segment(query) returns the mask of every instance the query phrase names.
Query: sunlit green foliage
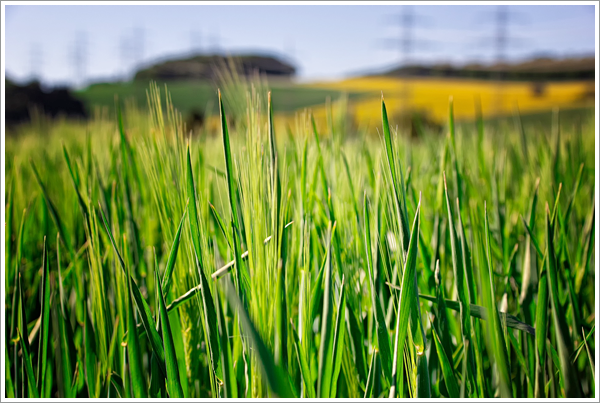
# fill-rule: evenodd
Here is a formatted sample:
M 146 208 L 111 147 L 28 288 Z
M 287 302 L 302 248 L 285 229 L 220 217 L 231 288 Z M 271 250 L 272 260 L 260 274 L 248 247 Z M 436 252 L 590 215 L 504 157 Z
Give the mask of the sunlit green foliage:
M 271 98 L 265 88 L 240 81 L 238 108 L 247 112 L 231 117 L 219 94 L 220 131 L 189 136 L 177 112 L 154 85 L 148 93 L 149 110 L 140 111 L 126 104 L 114 121 L 99 115 L 85 125 L 61 121 L 48 126 L 38 122 L 7 141 L 6 162 L 5 356 L 7 397 L 520 397 L 594 397 L 595 306 L 594 135 L 593 118 L 573 127 L 561 126 L 558 113 L 545 127 L 486 125 L 480 116 L 475 123 L 454 121 L 451 104 L 447 136 L 424 132 L 416 140 L 396 131 L 382 99 L 382 121 L 367 130 L 351 127 L 343 102 L 331 104 L 326 122 L 315 121 L 310 112 L 299 114 L 293 127 L 278 127 L 273 123 Z

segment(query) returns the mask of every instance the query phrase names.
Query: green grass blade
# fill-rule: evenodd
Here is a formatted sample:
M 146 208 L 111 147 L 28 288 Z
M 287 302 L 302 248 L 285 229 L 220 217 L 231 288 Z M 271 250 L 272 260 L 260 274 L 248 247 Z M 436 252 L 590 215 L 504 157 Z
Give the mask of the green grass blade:
M 334 325 L 332 321 L 333 302 L 332 277 L 332 270 L 331 247 L 329 247 L 325 267 L 323 294 L 323 301 L 321 317 L 321 344 L 319 350 L 319 360 L 317 386 L 317 396 L 321 398 L 330 397 L 330 390 L 332 373 L 333 357 L 332 353 L 333 347 L 332 333 Z M 330 221 L 328 231 L 332 235 L 332 225 Z M 333 235 L 328 238 L 332 239 Z
M 459 398 L 460 394 L 460 390 L 458 384 L 453 368 L 443 348 L 437 332 L 434 325 L 432 323 L 432 332 L 435 346 L 440 362 L 441 367 L 449 397 L 455 399 Z
M 399 183 L 397 176 L 397 169 L 400 168 L 400 174 L 402 175 L 401 167 L 397 167 L 390 131 L 386 106 L 382 94 L 382 122 L 388 166 L 391 175 L 396 217 L 398 221 L 400 230 L 400 241 L 402 249 L 405 253 L 408 249 L 408 238 L 409 234 L 408 219 L 406 208 L 406 203 L 405 190 L 403 180 Z M 399 191 L 401 191 L 402 199 L 400 197 Z
M 16 336 L 18 337 L 22 352 L 21 356 L 22 368 L 25 372 L 26 378 L 22 377 L 21 381 L 23 388 L 24 389 L 26 383 L 30 397 L 39 397 L 38 387 L 37 387 L 32 365 L 29 340 L 29 334 L 28 336 L 26 309 L 23 296 L 23 291 L 21 279 L 21 274 L 17 272 L 17 283 L 18 307 L 19 314 L 18 323 L 15 327 L 16 331 Z M 20 397 L 24 397 L 25 389 Z M 15 376 L 15 380 L 18 380 L 18 376 Z M 17 357 L 15 354 L 15 361 L 17 361 Z
M 512 390 L 506 346 L 503 335 L 495 301 L 493 282 L 493 274 L 491 243 L 491 237 L 487 212 L 487 206 L 484 206 L 484 218 L 486 245 L 485 254 L 482 250 L 480 254 L 482 260 L 481 265 L 481 278 L 483 305 L 487 311 L 491 313 L 490 318 L 487 322 L 488 326 L 488 339 L 489 347 L 494 353 L 494 361 L 498 369 L 500 394 L 503 397 L 512 397 Z M 483 242 L 479 243 L 483 248 Z
M 375 350 L 372 355 L 371 363 L 370 365 L 365 388 L 364 398 L 369 398 L 373 397 L 373 389 L 375 382 L 377 367 L 378 352 L 379 351 Z
M 377 337 L 377 341 L 382 363 L 384 377 L 386 378 L 387 382 L 392 383 L 392 363 L 391 344 L 383 310 L 378 298 L 375 286 L 373 262 L 371 242 L 370 227 L 368 200 L 365 194 L 364 203 L 364 212 L 363 210 L 364 220 L 365 254 L 367 258 L 367 264 L 371 301 L 371 305 L 374 312 L 375 322 Z
M 581 386 L 576 375 L 576 371 L 573 367 L 569 358 L 573 350 L 573 346 L 566 321 L 566 312 L 563 311 L 563 307 L 559 299 L 559 295 L 558 276 L 556 264 L 556 258 L 553 239 L 554 227 L 550 220 L 550 211 L 546 203 L 546 224 L 547 250 L 548 256 L 546 260 L 549 281 L 550 295 L 550 301 L 552 308 L 552 315 L 560 361 L 560 373 L 565 389 L 566 396 L 570 398 L 582 397 Z
M 125 273 L 127 282 L 131 278 L 131 289 L 133 297 L 139 312 L 141 320 L 149 339 L 151 346 L 157 357 L 158 362 L 164 375 L 166 372 L 164 353 L 164 350 L 160 336 L 154 326 L 150 309 L 141 294 L 136 282 L 130 275 L 122 258 L 107 222 L 102 208 L 99 205 L 104 226 L 116 254 L 122 270 Z M 135 327 L 131 327 L 131 329 L 136 329 Z M 136 336 L 137 338 L 137 331 L 135 331 Z
M 507 326 L 518 330 L 526 332 L 532 335 L 536 335 L 536 329 L 521 321 L 513 315 L 498 311 L 498 314 L 505 316 Z M 470 304 L 470 313 L 471 317 L 484 320 L 489 320 L 486 308 L 475 304 Z M 447 308 L 459 312 L 460 308 L 460 303 L 461 302 L 445 298 L 444 303 Z M 438 298 L 429 295 L 419 294 L 420 298 L 439 304 Z M 397 290 L 401 290 L 397 286 L 393 286 L 388 283 L 389 285 Z
M 461 316 L 462 333 L 466 337 L 470 332 L 470 324 L 468 312 L 469 306 L 469 298 L 467 297 L 468 289 L 465 289 L 465 278 L 463 264 L 463 259 L 454 223 L 454 218 L 452 212 L 450 200 L 446 183 L 446 177 L 444 172 L 444 186 L 448 218 L 448 226 L 451 244 L 452 263 L 455 280 L 455 285 L 461 306 L 460 312 Z M 460 216 L 460 211 L 457 212 Z
M 270 352 L 259 334 L 231 284 L 229 280 L 225 279 L 224 284 L 227 297 L 230 304 L 238 313 L 243 327 L 253 346 L 258 359 L 263 375 L 267 381 L 270 389 L 278 398 L 291 398 L 295 397 L 287 375 L 281 367 L 276 366 L 271 352 Z
M 541 249 L 537 240 L 532 230 L 529 225 L 521 215 L 521 220 L 525 228 L 533 246 L 536 251 L 539 258 L 542 259 L 544 258 L 544 254 Z
M 290 321 L 292 328 L 292 333 L 294 340 L 294 346 L 298 360 L 299 367 L 301 375 L 307 396 L 306 397 L 313 399 L 316 397 L 314 386 L 311 380 L 311 375 L 306 355 L 303 347 L 300 343 L 297 331 L 291 318 Z
M 71 181 L 76 192 L 78 202 L 83 215 L 87 225 L 90 226 L 89 219 L 89 214 L 87 206 L 79 190 L 78 184 L 72 167 L 70 158 L 69 154 L 65 145 L 63 143 L 63 155 L 68 168 L 69 173 L 71 178 Z
M 223 140 L 227 178 L 228 192 L 231 212 L 232 238 L 235 261 L 235 282 L 239 296 L 246 307 L 246 299 L 242 279 L 243 261 L 242 263 L 240 248 L 241 248 L 240 217 L 238 214 L 238 205 L 233 165 L 233 161 L 230 143 L 228 127 L 220 90 L 218 91 L 221 123 L 221 129 Z
M 25 367 L 25 371 L 27 376 L 27 380 L 29 387 L 29 397 L 40 398 L 38 390 L 36 386 L 36 381 L 34 376 L 33 369 L 31 362 L 31 358 L 28 344 L 25 340 L 19 329 L 17 329 L 19 340 L 21 347 L 23 356 L 23 360 Z
M 85 378 L 89 393 L 89 397 L 97 398 L 100 391 L 96 389 L 96 367 L 97 361 L 96 344 L 94 332 L 86 306 L 86 318 L 84 330 L 85 361 Z
M 74 344 L 73 332 L 66 316 L 56 308 L 56 317 L 58 325 L 58 332 L 59 340 L 60 345 L 56 352 L 60 351 L 60 364 L 63 376 L 63 397 L 68 398 L 76 397 L 77 389 L 75 385 L 79 377 L 78 372 L 82 370 L 76 366 L 76 350 Z M 86 359 L 88 354 L 93 354 L 93 351 L 86 351 Z M 83 371 L 87 371 L 86 367 Z
M 229 246 L 229 247 L 233 248 L 232 243 L 231 236 L 226 228 L 226 227 L 221 217 L 212 203 L 209 202 L 209 206 L 214 217 L 219 227 Z
M 211 377 L 216 373 L 219 357 L 217 322 L 216 313 L 212 296 L 209 285 L 205 276 L 202 261 L 202 256 L 200 242 L 200 234 L 197 210 L 195 186 L 192 169 L 190 150 L 188 144 L 187 153 L 187 184 L 189 213 L 188 217 L 191 231 L 197 269 L 200 277 L 200 282 L 199 286 L 201 294 L 204 318 L 204 328 L 212 369 L 212 373 Z
M 583 343 L 585 346 L 587 352 L 589 364 L 590 364 L 590 368 L 592 375 L 593 379 L 592 379 L 595 383 L 595 364 L 593 354 L 590 353 L 590 351 L 587 340 L 582 328 L 583 338 Z M 592 333 L 591 331 L 590 334 Z
M 177 360 L 173 338 L 163 292 L 158 275 L 158 267 L 155 267 L 155 279 L 158 292 L 157 299 L 158 297 L 159 308 L 165 356 L 167 387 L 170 398 L 183 398 L 184 396 L 180 381 Z
M 275 314 L 275 361 L 277 365 L 282 365 L 287 368 L 287 314 L 285 280 L 285 269 L 282 264 L 278 265 L 277 272 L 276 300 L 277 308 Z
M 333 246 L 333 237 L 338 223 L 334 223 L 331 230 L 328 234 L 328 238 L 327 248 L 325 252 L 321 266 L 316 279 L 314 283 L 311 295 L 310 306 L 310 322 L 308 323 L 313 323 L 317 316 L 320 308 L 323 296 L 323 280 L 326 270 L 326 266 L 328 263 L 328 259 L 330 259 L 331 250 L 330 250 Z
M 61 220 L 57 210 L 54 204 L 49 197 L 47 193 L 46 188 L 43 183 L 34 164 L 33 160 L 30 160 L 31 167 L 34 173 L 37 182 L 42 192 L 42 194 L 50 213 L 50 215 L 57 228 L 57 229 L 61 236 L 61 238 L 68 250 L 71 260 L 74 260 L 75 254 L 72 244 L 70 240 L 71 239 L 62 220 Z
M 150 367 L 151 375 L 149 391 L 149 398 L 166 398 L 166 393 L 165 378 L 159 367 L 156 357 L 153 352 L 151 356 Z
M 186 209 L 183 214 L 175 236 L 167 262 L 162 281 L 162 287 L 164 290 L 165 294 L 168 294 L 171 282 L 171 277 L 174 269 L 178 251 L 180 242 L 181 234 L 185 216 L 188 209 Z
M 218 299 L 216 305 L 217 309 L 220 344 L 220 348 L 223 378 L 225 398 L 238 398 L 238 392 L 236 379 L 233 367 L 232 354 L 229 339 L 229 335 L 226 321 L 221 307 L 221 303 Z
M 134 398 L 143 398 L 147 397 L 147 389 L 142 362 L 141 351 L 136 330 L 134 304 L 132 294 L 133 294 L 132 279 L 127 269 L 127 277 L 126 275 L 128 298 L 128 331 L 127 344 L 128 356 L 129 372 L 131 380 L 130 382 L 132 394 Z
M 114 323 L 113 328 L 113 333 L 110 340 L 108 352 L 107 367 L 107 376 L 112 372 L 112 367 L 114 360 L 114 355 L 115 357 L 118 336 L 119 330 L 119 317 L 117 316 Z
M 44 236 L 44 248 L 42 264 L 43 275 L 42 273 L 41 289 L 40 293 L 41 297 L 41 320 L 38 362 L 37 383 L 38 390 L 41 391 L 42 397 L 48 397 L 43 395 L 46 390 L 46 374 L 49 339 L 50 315 L 50 284 L 49 259 L 46 241 Z
M 329 394 L 331 398 L 335 398 L 337 391 L 337 384 L 342 362 L 342 357 L 344 350 L 344 345 L 345 325 L 344 327 L 346 312 L 346 297 L 344 283 L 344 278 L 343 276 L 340 290 L 340 294 L 338 304 L 338 309 L 336 317 L 334 338 L 332 346 L 333 347 L 332 356 L 332 368 L 330 392 Z
M 416 270 L 416 262 L 418 251 L 418 241 L 420 222 L 420 200 L 417 206 L 404 269 L 402 277 L 398 312 L 396 323 L 396 332 L 392 365 L 392 382 L 389 397 L 392 398 L 396 397 L 396 388 L 397 366 L 399 354 L 403 351 L 409 326 L 409 317 L 411 314 L 411 310 L 414 306 L 413 299 L 417 297 L 418 293 L 415 286 Z

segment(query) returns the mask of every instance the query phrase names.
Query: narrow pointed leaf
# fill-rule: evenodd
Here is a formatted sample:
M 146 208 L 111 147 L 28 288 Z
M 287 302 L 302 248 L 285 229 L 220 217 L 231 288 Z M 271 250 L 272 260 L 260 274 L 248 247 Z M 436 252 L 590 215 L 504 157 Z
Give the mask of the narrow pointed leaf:
M 158 266 L 155 269 L 155 279 L 158 290 L 158 299 L 163 341 L 163 345 L 165 354 L 165 358 L 167 385 L 167 389 L 171 398 L 183 398 L 184 396 L 182 388 L 180 383 L 179 372 L 177 361 L 177 357 L 167 310 L 162 289 L 158 275 Z
M 248 314 L 228 279 L 224 280 L 226 294 L 230 304 L 238 313 L 245 332 L 252 344 L 264 377 L 266 379 L 270 389 L 278 398 L 291 398 L 295 397 L 294 395 L 286 373 L 281 367 L 276 366 L 272 354 L 268 349 L 255 327 Z

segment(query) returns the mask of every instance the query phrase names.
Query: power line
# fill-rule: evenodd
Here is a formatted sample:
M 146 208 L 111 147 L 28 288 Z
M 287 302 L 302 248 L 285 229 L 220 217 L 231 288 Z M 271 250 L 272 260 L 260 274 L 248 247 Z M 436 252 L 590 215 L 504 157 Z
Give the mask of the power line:
M 196 30 L 197 29 L 192 29 L 190 32 L 190 53 L 193 55 L 201 53 L 202 49 L 201 47 L 202 43 L 202 39 L 200 31 Z
M 500 112 L 501 110 L 503 98 L 502 89 L 502 81 L 504 78 L 504 66 L 506 59 L 506 50 L 508 45 L 513 39 L 509 34 L 509 30 L 511 19 L 513 19 L 514 14 L 508 10 L 508 6 L 500 5 L 496 8 L 495 16 L 494 17 L 496 26 L 495 31 L 494 45 L 495 47 L 495 55 L 497 70 L 495 74 L 498 85 L 496 93 L 494 109 L 496 114 Z
M 214 54 L 219 54 L 222 52 L 221 45 L 221 39 L 218 30 L 211 35 L 209 39 L 210 43 L 210 52 Z
M 133 60 L 134 68 L 138 68 L 143 61 L 145 54 L 146 35 L 145 31 L 143 27 L 135 27 L 132 32 L 132 56 Z
M 75 35 L 75 41 L 74 41 L 71 55 L 70 55 L 74 71 L 75 85 L 82 85 L 85 81 L 87 72 L 88 52 L 88 42 L 87 33 L 84 31 L 78 31 Z
M 400 26 L 400 34 L 398 38 L 394 39 L 389 39 L 385 42 L 392 47 L 399 50 L 400 56 L 400 68 L 408 68 L 412 61 L 413 49 L 417 43 L 424 48 L 431 45 L 433 41 L 425 41 L 416 37 L 414 33 L 417 21 L 420 25 L 423 17 L 415 13 L 412 6 L 403 6 L 400 14 L 392 16 L 394 25 Z M 406 109 L 410 106 L 410 88 L 408 79 L 403 79 L 399 95 L 400 95 L 402 107 Z
M 121 75 L 123 80 L 127 80 L 129 75 L 131 74 L 131 70 L 139 68 L 143 62 L 145 56 L 146 44 L 146 30 L 142 27 L 136 27 L 127 32 L 122 33 L 119 39 L 119 43 L 118 48 L 121 67 Z
M 43 59 L 42 46 L 38 43 L 32 43 L 30 49 L 30 75 L 32 80 L 41 81 L 41 72 Z
M 121 34 L 119 41 L 119 57 L 120 59 L 122 80 L 126 80 L 128 74 L 130 57 L 131 53 L 131 43 L 130 38 L 128 38 L 127 34 Z
M 493 48 L 493 58 L 496 63 L 504 63 L 507 57 L 508 49 L 523 44 L 526 40 L 512 34 L 511 27 L 514 23 L 523 23 L 527 22 L 522 13 L 517 13 L 505 5 L 499 5 L 494 10 L 492 14 L 487 14 L 477 19 L 477 23 L 490 23 L 493 28 L 493 34 L 486 38 L 484 38 L 474 46 L 480 47 Z M 468 46 L 473 47 L 473 45 Z

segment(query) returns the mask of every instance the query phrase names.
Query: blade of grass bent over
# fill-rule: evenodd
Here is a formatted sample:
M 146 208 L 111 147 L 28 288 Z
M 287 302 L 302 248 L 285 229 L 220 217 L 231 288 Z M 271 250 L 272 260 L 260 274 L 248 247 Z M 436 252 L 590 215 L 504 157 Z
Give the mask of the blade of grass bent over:
M 528 324 L 521 321 L 513 315 L 498 311 L 500 313 L 506 316 L 506 325 L 509 327 L 526 332 L 532 335 L 536 335 L 536 329 Z M 489 320 L 486 308 L 475 304 L 470 304 L 470 315 L 474 318 L 485 320 Z M 449 299 L 444 299 L 444 303 L 447 308 L 459 312 L 460 310 L 460 303 L 461 302 Z M 439 304 L 437 297 L 422 294 L 418 294 L 420 298 Z M 397 290 L 401 289 L 388 283 L 387 284 L 391 287 Z

